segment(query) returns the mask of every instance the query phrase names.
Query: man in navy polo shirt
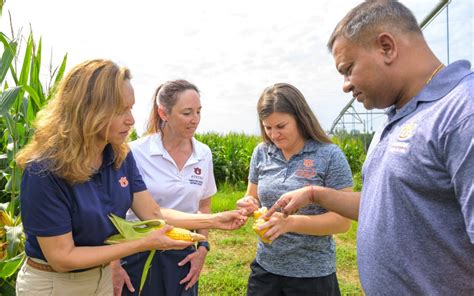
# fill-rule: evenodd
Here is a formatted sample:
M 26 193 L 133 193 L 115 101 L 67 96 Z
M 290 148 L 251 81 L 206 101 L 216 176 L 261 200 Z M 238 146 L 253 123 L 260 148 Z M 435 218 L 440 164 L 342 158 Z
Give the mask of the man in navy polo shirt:
M 362 3 L 350 11 L 335 28 L 328 45 L 334 57 L 337 69 L 344 77 L 343 91 L 350 92 L 368 109 L 387 108 L 388 121 L 374 137 L 363 168 L 363 193 L 344 193 L 320 187 L 307 188 L 283 195 L 274 210 L 280 206 L 287 214 L 312 201 L 327 209 L 359 221 L 357 234 L 358 264 L 361 283 L 367 295 L 474 295 L 474 76 L 468 61 L 461 61 L 445 66 L 430 50 L 412 13 L 398 1 L 376 0 Z

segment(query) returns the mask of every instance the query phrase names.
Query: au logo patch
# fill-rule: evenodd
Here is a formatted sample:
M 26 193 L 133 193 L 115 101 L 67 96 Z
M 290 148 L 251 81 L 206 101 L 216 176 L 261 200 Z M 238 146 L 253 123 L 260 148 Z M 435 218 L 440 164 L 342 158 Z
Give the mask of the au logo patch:
M 414 135 L 417 124 L 413 122 L 409 123 L 403 124 L 398 135 L 398 139 L 399 141 L 403 141 L 408 139 L 412 137 Z
M 118 181 L 121 186 L 122 188 L 123 186 L 123 188 L 128 186 L 129 183 L 126 177 L 124 176 L 120 178 L 119 181 Z
M 201 168 L 197 167 L 194 168 L 194 173 L 199 176 L 199 174 L 200 176 L 202 172 Z
M 297 169 L 296 171 L 296 175 L 303 178 L 310 179 L 316 176 L 316 169 L 314 166 L 314 164 L 313 159 L 303 159 L 303 166 Z
M 313 160 L 311 159 L 305 159 L 303 160 L 304 166 L 305 167 L 312 167 L 313 165 Z

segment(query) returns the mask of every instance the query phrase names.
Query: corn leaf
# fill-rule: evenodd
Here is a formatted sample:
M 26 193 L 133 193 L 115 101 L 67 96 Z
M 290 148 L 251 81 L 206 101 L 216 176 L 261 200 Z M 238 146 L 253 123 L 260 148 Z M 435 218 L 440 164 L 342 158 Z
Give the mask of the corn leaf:
M 3 261 L 0 261 L 0 278 L 4 279 L 5 278 L 9 277 L 15 273 L 17 269 L 21 266 L 23 262 L 26 257 L 24 251 L 16 256 Z
M 1 92 L 0 101 L 0 114 L 4 114 L 7 113 L 15 101 L 22 87 L 14 87 L 8 89 L 2 93 Z
M 58 72 L 56 75 L 55 82 L 54 80 L 53 88 L 55 88 L 57 84 L 61 81 L 65 72 L 66 65 L 67 63 L 67 54 L 65 54 L 62 61 L 61 66 L 60 64 Z
M 23 228 L 21 223 L 20 225 L 14 226 L 5 226 L 7 240 L 8 242 L 7 253 L 10 258 L 15 256 L 18 254 L 19 246 L 20 245 L 23 233 Z
M 155 254 L 156 250 L 151 250 L 147 259 L 145 263 L 141 278 L 140 283 L 139 291 L 139 295 L 141 295 L 142 290 L 146 280 L 149 270 L 151 266 L 152 260 Z
M 1 34 L 0 37 L 2 43 L 3 43 L 4 47 L 4 51 L 2 55 L 0 66 L 0 84 L 4 80 L 6 76 L 14 58 L 15 54 L 16 46 L 16 42 L 10 42 L 5 38 L 3 34 Z

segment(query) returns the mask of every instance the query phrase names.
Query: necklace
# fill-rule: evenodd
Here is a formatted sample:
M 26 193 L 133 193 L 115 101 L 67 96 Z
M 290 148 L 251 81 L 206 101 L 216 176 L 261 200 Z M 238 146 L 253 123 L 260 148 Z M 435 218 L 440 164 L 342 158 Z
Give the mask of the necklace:
M 442 62 L 432 73 L 426 82 L 427 85 L 433 78 L 444 66 L 444 65 Z

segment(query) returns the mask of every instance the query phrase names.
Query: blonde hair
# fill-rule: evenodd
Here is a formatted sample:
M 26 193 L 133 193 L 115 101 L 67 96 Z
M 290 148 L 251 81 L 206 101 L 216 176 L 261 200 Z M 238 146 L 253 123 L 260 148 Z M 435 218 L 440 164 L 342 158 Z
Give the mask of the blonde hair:
M 305 140 L 310 139 L 322 143 L 333 143 L 322 128 L 301 92 L 295 87 L 287 83 L 277 83 L 265 89 L 259 99 L 257 106 L 257 110 L 260 122 L 261 135 L 266 143 L 273 143 L 266 133 L 262 121 L 273 113 L 278 112 L 291 115 L 296 121 L 299 130 L 302 136 Z
M 93 172 L 93 162 L 97 155 L 95 148 L 98 133 L 106 127 L 107 133 L 113 117 L 123 111 L 124 105 L 122 90 L 124 81 L 131 78 L 129 70 L 125 68 L 121 68 L 111 61 L 107 60 L 90 60 L 75 66 L 60 83 L 54 96 L 50 101 L 37 115 L 34 125 L 36 130 L 30 142 L 17 155 L 16 160 L 19 166 L 23 168 L 30 162 L 41 162 L 44 169 L 52 172 L 72 184 L 88 181 Z M 112 145 L 114 153 L 114 168 L 120 168 L 128 152 L 128 145 L 124 143 L 119 145 Z

